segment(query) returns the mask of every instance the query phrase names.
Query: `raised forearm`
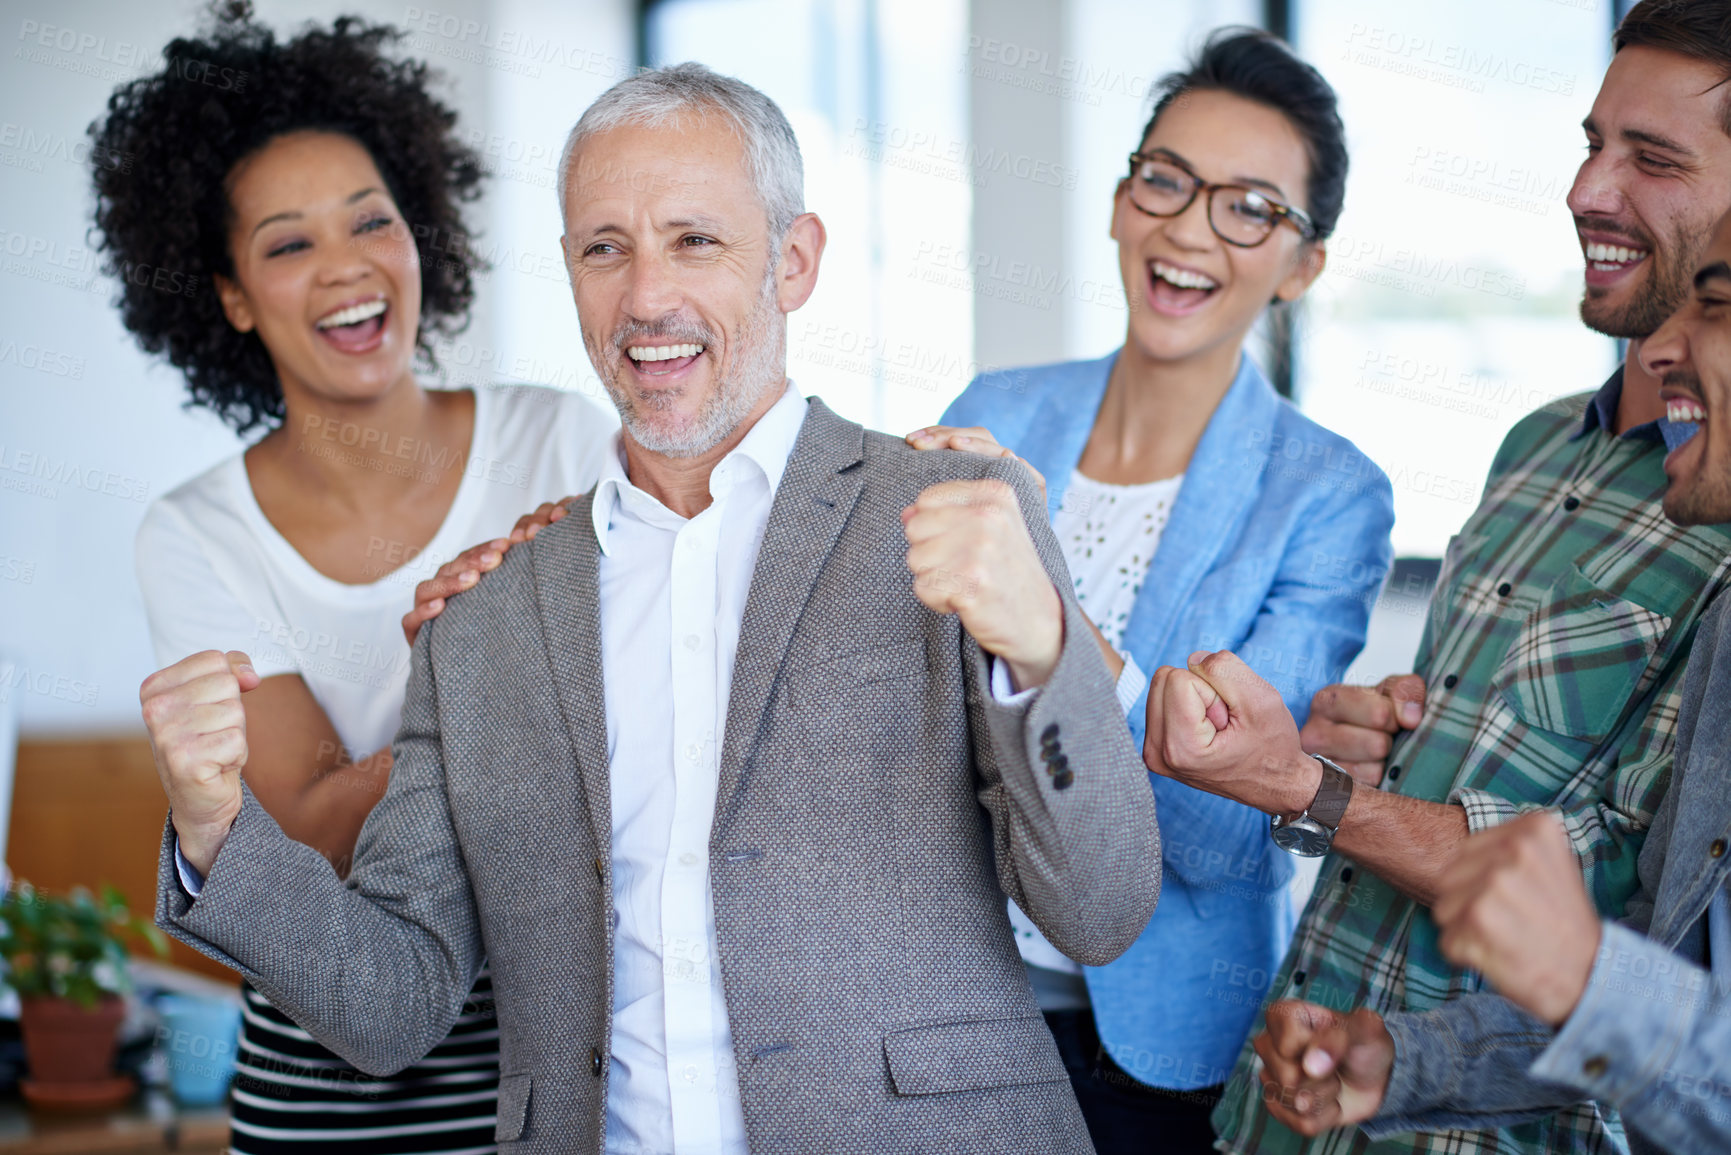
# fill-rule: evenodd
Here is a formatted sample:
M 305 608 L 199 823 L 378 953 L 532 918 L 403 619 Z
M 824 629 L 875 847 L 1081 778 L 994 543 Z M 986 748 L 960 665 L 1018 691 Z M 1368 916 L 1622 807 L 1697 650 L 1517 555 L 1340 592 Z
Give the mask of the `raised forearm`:
M 1373 1139 L 1408 1131 L 1459 1128 L 1478 1130 L 1548 1116 L 1585 1098 L 1578 1091 L 1534 1078 L 1529 1071 L 1554 1038 L 1551 1028 L 1496 994 L 1481 992 L 1450 1000 L 1428 1012 L 1392 1012 L 1383 1022 L 1395 1043 L 1395 1060 L 1377 1117 L 1361 1125 Z
M 1440 876 L 1469 834 L 1465 810 L 1457 805 L 1435 803 L 1359 786 L 1355 789 L 1334 841 L 1333 848 L 1426 907 L 1435 901 Z
M 330 719 L 299 676 L 283 675 L 267 679 L 245 697 L 247 753 L 243 773 L 246 785 L 288 837 L 318 851 L 341 874 L 347 874 L 360 828 L 384 793 L 392 771 L 392 753 L 389 745 L 362 757 L 352 758 Z
M 251 787 L 254 765 L 242 775 L 243 802 L 221 854 L 206 875 L 196 903 L 182 891 L 175 868 L 173 830 L 166 831 L 159 859 L 157 925 L 187 944 L 245 974 L 273 1004 L 287 1011 L 321 1043 L 370 1074 L 388 1074 L 416 1061 L 449 1032 L 475 979 L 483 951 L 470 882 L 451 818 L 429 654 L 430 633 L 424 630 L 415 653 L 390 775 L 397 780 L 366 827 L 367 844 L 348 883 L 340 883 L 316 850 L 293 842 Z M 273 737 L 266 747 L 285 756 L 293 747 Z M 288 765 L 305 770 L 315 764 L 308 758 Z
M 260 790 L 253 786 L 264 806 L 289 837 L 318 851 L 342 877 L 348 873 L 360 829 L 388 786 L 393 757 L 389 747 L 355 761 L 345 760 L 319 768 L 318 772 L 292 787 Z

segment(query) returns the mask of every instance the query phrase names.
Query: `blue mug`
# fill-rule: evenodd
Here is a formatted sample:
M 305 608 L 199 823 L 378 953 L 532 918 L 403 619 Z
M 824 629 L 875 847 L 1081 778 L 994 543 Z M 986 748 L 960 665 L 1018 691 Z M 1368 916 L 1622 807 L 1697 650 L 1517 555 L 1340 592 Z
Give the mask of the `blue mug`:
M 223 1102 L 235 1070 L 241 1008 L 238 1004 L 176 995 L 165 995 L 155 1003 L 162 1020 L 157 1041 L 167 1059 L 171 1088 L 174 1098 L 184 1106 L 212 1106 Z

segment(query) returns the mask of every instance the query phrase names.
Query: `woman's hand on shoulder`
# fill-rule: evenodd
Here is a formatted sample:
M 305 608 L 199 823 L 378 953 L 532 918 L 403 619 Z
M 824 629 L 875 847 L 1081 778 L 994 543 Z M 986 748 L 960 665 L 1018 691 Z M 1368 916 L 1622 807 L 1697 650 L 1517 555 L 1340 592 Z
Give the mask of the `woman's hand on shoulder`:
M 533 539 L 540 530 L 564 517 L 573 498 L 569 496 L 557 502 L 547 502 L 520 518 L 509 535 L 471 547 L 440 567 L 434 576 L 416 585 L 414 607 L 402 618 L 402 626 L 408 645 L 413 646 L 421 626 L 439 615 L 445 607 L 447 599 L 475 585 L 483 574 L 497 567 L 512 546 Z
M 982 427 L 953 427 L 936 425 L 917 430 L 906 435 L 905 441 L 916 450 L 951 449 L 1020 461 L 1037 482 L 1042 496 L 1046 496 L 1046 482 L 1042 474 L 1024 459 L 1006 447 L 1000 445 L 990 431 Z

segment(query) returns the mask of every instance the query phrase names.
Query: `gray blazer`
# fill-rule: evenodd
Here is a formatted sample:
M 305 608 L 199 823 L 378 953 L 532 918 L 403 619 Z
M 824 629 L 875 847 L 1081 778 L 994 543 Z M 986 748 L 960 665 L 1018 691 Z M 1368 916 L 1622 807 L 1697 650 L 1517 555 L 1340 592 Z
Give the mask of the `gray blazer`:
M 1136 940 L 1158 900 L 1161 864 L 1153 797 L 1106 670 L 1074 598 L 1039 494 L 1019 464 L 957 452 L 921 451 L 838 418 L 814 398 L 772 507 L 745 609 L 721 757 L 710 852 L 714 914 L 748 1140 L 753 1152 L 1091 1152 L 1086 1128 L 1019 961 L 1003 904 L 1007 892 L 1071 958 L 1104 965 Z M 322 1043 L 369 1073 L 389 1073 L 416 1061 L 448 1033 L 485 956 L 492 968 L 503 1055 L 497 1136 L 506 1152 L 599 1152 L 603 1138 L 612 998 L 609 778 L 596 587 L 597 553 L 587 498 L 448 608 L 417 640 L 390 785 L 364 826 L 346 883 L 313 850 L 289 841 L 250 793 L 196 903 L 177 884 L 171 827 L 164 829 L 156 920 L 168 932 L 238 971 Z M 952 616 L 930 612 L 914 597 L 899 514 L 924 488 L 947 479 L 996 477 L 1014 486 L 1043 561 L 1063 593 L 1067 641 L 1055 674 L 1029 705 L 1008 709 L 992 699 L 985 656 Z

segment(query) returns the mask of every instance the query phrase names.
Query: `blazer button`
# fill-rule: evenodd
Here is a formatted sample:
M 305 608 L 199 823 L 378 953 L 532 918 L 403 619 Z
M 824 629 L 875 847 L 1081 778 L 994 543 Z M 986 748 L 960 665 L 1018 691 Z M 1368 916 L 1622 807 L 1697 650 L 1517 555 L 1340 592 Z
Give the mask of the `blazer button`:
M 1059 734 L 1059 727 L 1057 723 L 1050 723 L 1043 730 L 1040 737 L 1042 744 L 1055 743 Z
M 604 1061 L 603 1056 L 598 1048 L 594 1048 L 591 1053 L 592 1061 L 592 1072 L 593 1076 L 598 1078 L 602 1075 L 604 1067 Z
M 1052 781 L 1054 788 L 1058 790 L 1063 790 L 1068 788 L 1074 781 L 1074 772 L 1068 769 L 1065 769 L 1053 775 Z
M 594 868 L 598 881 L 604 881 L 604 868 L 602 859 L 598 856 L 594 861 Z
M 1716 859 L 1723 857 L 1727 849 L 1727 841 L 1722 838 L 1713 841 L 1709 848 L 1709 856 Z

